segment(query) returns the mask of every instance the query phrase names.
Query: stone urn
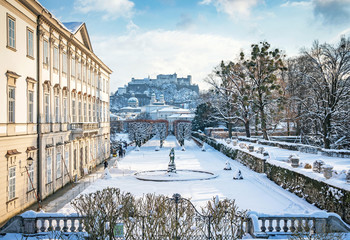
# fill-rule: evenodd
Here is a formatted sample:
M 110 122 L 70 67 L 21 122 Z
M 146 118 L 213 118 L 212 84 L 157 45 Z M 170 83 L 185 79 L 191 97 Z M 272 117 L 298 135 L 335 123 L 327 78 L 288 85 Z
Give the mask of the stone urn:
M 266 151 L 265 151 L 261 154 L 263 154 L 263 159 L 265 160 L 269 159 L 269 153 Z
M 326 179 L 330 179 L 332 176 L 332 172 L 333 166 L 329 165 L 323 165 L 323 174 Z
M 298 156 L 295 155 L 289 158 L 291 163 L 291 165 L 294 169 L 295 168 L 299 167 L 299 160 L 300 160 Z
M 237 140 L 233 140 L 232 143 L 233 146 L 237 146 L 238 145 L 238 141 Z
M 254 152 L 254 146 L 250 144 L 249 146 L 248 144 L 248 148 L 249 152 Z
M 231 139 L 230 138 L 226 138 L 226 140 L 225 140 L 227 144 L 230 144 L 231 143 Z
M 260 154 L 263 154 L 264 152 L 264 147 L 258 147 L 257 151 L 256 152 Z
M 239 142 L 239 147 L 242 149 L 246 148 L 246 144 L 241 142 L 240 144 Z

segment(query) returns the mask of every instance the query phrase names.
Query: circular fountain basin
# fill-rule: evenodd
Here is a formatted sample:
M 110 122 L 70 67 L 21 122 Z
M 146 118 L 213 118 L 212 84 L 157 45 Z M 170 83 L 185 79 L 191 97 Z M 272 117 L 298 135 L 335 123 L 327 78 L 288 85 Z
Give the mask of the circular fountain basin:
M 140 180 L 147 181 L 167 182 L 180 181 L 188 181 L 203 180 L 207 180 L 212 179 L 217 177 L 218 175 L 215 174 L 210 172 L 197 170 L 177 170 L 176 169 L 177 173 L 168 173 L 167 170 L 152 170 L 148 171 L 143 171 L 135 173 L 136 178 Z

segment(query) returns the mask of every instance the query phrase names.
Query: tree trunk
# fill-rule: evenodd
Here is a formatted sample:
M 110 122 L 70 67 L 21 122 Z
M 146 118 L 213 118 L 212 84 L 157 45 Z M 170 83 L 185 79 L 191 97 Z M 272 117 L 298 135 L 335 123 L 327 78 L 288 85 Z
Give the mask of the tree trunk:
M 323 132 L 324 148 L 326 149 L 330 149 L 330 145 L 331 143 L 330 139 L 331 127 L 331 116 L 332 115 L 328 114 L 323 124 Z
M 259 117 L 257 112 L 255 115 L 255 136 L 258 136 L 258 129 Z
M 248 119 L 247 122 L 246 120 L 244 124 L 245 126 L 246 137 L 251 137 L 250 128 L 250 122 Z
M 228 130 L 229 136 L 227 137 L 231 138 L 232 136 L 232 123 L 227 123 Z
M 267 129 L 266 124 L 266 119 L 264 109 L 262 106 L 260 109 L 261 123 L 261 127 L 263 135 L 263 138 L 266 140 L 268 140 L 267 130 L 266 127 Z

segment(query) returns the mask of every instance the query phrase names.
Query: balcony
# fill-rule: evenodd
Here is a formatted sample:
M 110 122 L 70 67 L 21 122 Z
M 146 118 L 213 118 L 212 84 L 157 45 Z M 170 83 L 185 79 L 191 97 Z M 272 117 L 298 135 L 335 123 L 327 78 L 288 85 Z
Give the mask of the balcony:
M 97 135 L 100 127 L 99 124 L 100 123 L 72 123 L 70 124 L 71 136 L 71 140 L 73 140 L 77 138 L 88 137 L 88 136 Z

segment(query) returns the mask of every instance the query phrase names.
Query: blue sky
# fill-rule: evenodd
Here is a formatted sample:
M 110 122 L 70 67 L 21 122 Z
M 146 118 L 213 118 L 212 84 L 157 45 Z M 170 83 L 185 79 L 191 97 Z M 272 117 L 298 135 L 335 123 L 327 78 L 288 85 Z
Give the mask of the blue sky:
M 143 78 L 149 76 L 153 78 L 158 74 L 171 74 L 175 72 L 180 76 L 192 75 L 194 83 L 206 88 L 203 80 L 221 60 L 236 60 L 238 53 L 242 50 L 248 53 L 250 45 L 262 41 L 267 41 L 275 48 L 279 48 L 285 51 L 288 57 L 296 56 L 303 47 L 309 48 L 315 39 L 321 42 L 336 43 L 342 35 L 349 36 L 350 30 L 350 0 L 303 0 L 299 1 L 285 0 L 59 0 L 39 0 L 41 4 L 53 13 L 61 22 L 80 21 L 86 23 L 92 43 L 94 51 L 114 72 L 111 76 L 111 91 L 115 91 L 133 78 Z

